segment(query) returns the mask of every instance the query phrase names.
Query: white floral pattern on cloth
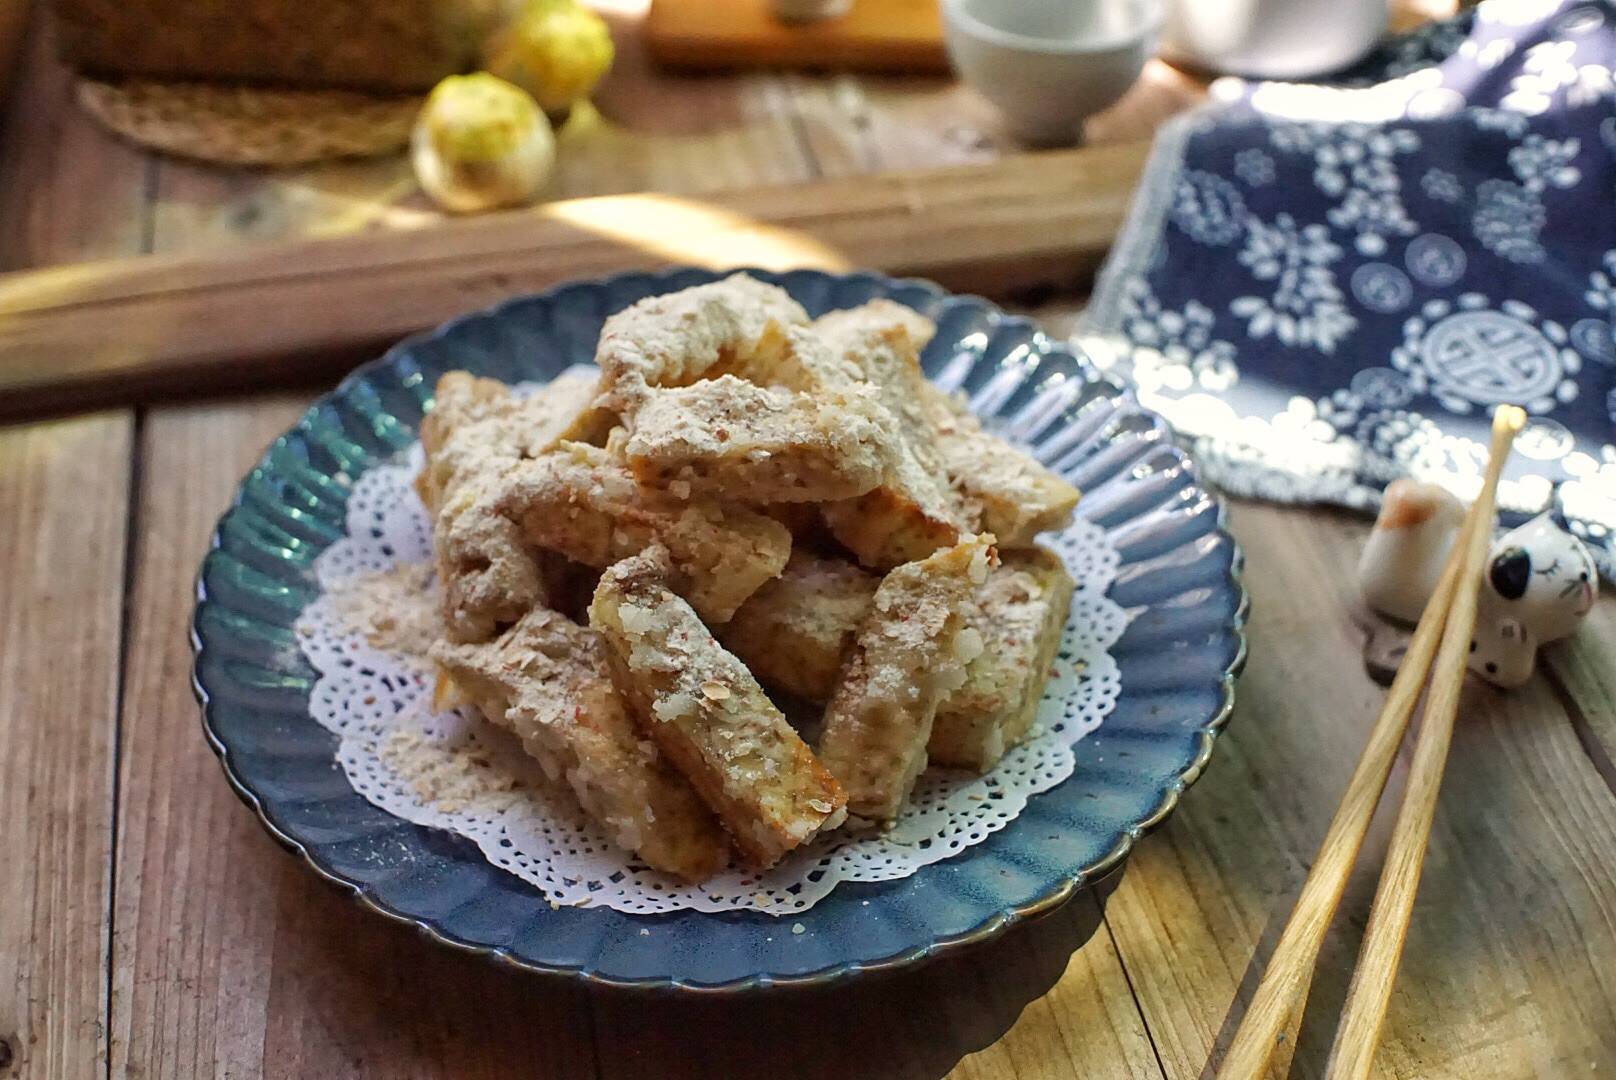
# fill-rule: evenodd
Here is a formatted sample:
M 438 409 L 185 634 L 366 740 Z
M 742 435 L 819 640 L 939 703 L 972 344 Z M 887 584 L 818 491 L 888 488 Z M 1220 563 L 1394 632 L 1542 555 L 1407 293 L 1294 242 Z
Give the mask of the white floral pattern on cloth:
M 1461 52 L 1470 41 L 1466 25 L 1453 21 L 1439 21 L 1429 23 L 1388 43 L 1384 74 L 1389 77 L 1400 77 L 1428 68 L 1433 64 Z
M 1544 251 L 1539 238 L 1547 219 L 1545 208 L 1536 193 L 1522 185 L 1499 179 L 1482 181 L 1477 190 L 1476 208 L 1472 217 L 1472 227 L 1475 237 L 1485 248 L 1513 262 L 1524 264 L 1534 264 L 1543 261 Z
M 1275 168 L 1273 158 L 1260 149 L 1252 147 L 1241 150 L 1235 157 L 1235 173 L 1250 187 L 1260 187 L 1273 182 L 1275 175 Z
M 1468 116 L 1478 131 L 1500 132 L 1512 139 L 1520 139 L 1528 130 L 1530 125 L 1527 118 L 1518 113 L 1500 108 L 1477 106 L 1467 110 Z
M 1175 194 L 1172 214 L 1175 224 L 1196 241 L 1211 246 L 1221 246 L 1233 242 L 1241 233 L 1245 216 L 1243 200 L 1236 186 L 1221 177 L 1191 170 L 1184 173 Z
M 1192 300 L 1180 311 L 1164 311 L 1144 278 L 1136 278 L 1130 281 L 1124 301 L 1125 329 L 1135 346 L 1133 377 L 1136 383 L 1154 389 L 1165 386 L 1182 390 L 1195 386 L 1214 393 L 1229 389 L 1239 380 L 1233 344 L 1211 337 L 1216 317 L 1210 309 Z
M 1262 83 L 1249 88 L 1250 104 L 1275 118 L 1309 122 L 1379 124 L 1410 117 L 1425 118 L 1450 114 L 1464 104 L 1455 91 L 1443 85 L 1440 73 L 1429 68 L 1369 85 L 1329 85 L 1281 83 Z M 1239 100 L 1249 89 L 1240 80 L 1225 78 L 1215 82 L 1212 89 L 1218 100 Z
M 1483 43 L 1468 37 L 1456 54 L 1472 62 L 1480 70 L 1486 71 L 1498 67 L 1515 52 L 1515 42 L 1507 38 L 1497 38 Z
M 1575 186 L 1581 178 L 1580 172 L 1573 163 L 1580 150 L 1580 140 L 1573 138 L 1555 140 L 1541 135 L 1531 134 L 1525 136 L 1519 145 L 1509 151 L 1507 160 L 1524 188 L 1533 192 L 1541 192 L 1550 187 L 1563 189 Z
M 825 837 L 762 875 L 734 868 L 697 887 L 645 868 L 611 844 L 568 795 L 556 793 L 513 739 L 468 713 L 432 711 L 430 666 L 420 658 L 375 647 L 353 629 L 341 609 L 339 586 L 358 577 L 430 561 L 430 523 L 411 486 L 421 461 L 418 443 L 404 462 L 378 466 L 358 477 L 347 508 L 347 533 L 319 557 L 315 569 L 323 592 L 299 618 L 300 644 L 319 676 L 310 701 L 311 716 L 339 738 L 337 760 L 354 787 L 368 801 L 405 820 L 454 832 L 475 842 L 490 862 L 539 887 L 553 904 L 599 904 L 630 913 L 748 910 L 782 915 L 805 911 L 842 881 L 899 879 L 979 842 L 1015 819 L 1030 797 L 1065 780 L 1075 769 L 1073 745 L 1100 725 L 1120 694 L 1120 672 L 1108 651 L 1127 626 L 1127 615 L 1106 596 L 1121 561 L 1101 528 L 1084 520 L 1050 540 L 1078 582 L 1060 651 L 1035 721 L 1034 733 L 985 777 L 934 769 L 922 776 L 910 804 L 888 832 Z M 470 759 L 490 778 L 449 799 L 424 797 L 418 777 L 461 773 Z M 407 768 L 394 749 L 403 738 L 412 749 Z
M 1559 99 L 1571 107 L 1600 103 L 1616 96 L 1616 82 L 1607 63 L 1577 63 L 1579 42 L 1574 38 L 1607 30 L 1607 16 L 1595 6 L 1585 6 L 1571 12 L 1560 22 L 1560 31 L 1573 37 L 1569 40 L 1544 42 L 1528 48 L 1522 72 L 1513 79 L 1501 103 L 1504 108 L 1530 116 L 1541 115 L 1554 107 Z
M 1533 45 L 1527 50 L 1522 72 L 1512 80 L 1510 92 L 1500 102 L 1504 108 L 1531 116 L 1540 115 L 1550 109 L 1556 95 L 1578 83 L 1577 71 L 1572 59 L 1576 50 L 1576 41 L 1551 41 Z
M 1606 314 L 1607 318 L 1616 318 L 1616 249 L 1604 252 L 1600 267 L 1590 272 L 1585 299 L 1593 308 Z
M 1526 134 L 1508 151 L 1507 161 L 1518 182 L 1490 178 L 1477 186 L 1475 194 L 1476 206 L 1471 221 L 1474 236 L 1485 248 L 1515 263 L 1528 264 L 1540 263 L 1545 255 L 1540 238 L 1549 216 L 1543 200 L 1545 192 L 1576 187 L 1582 174 L 1574 163 L 1582 146 L 1577 138 L 1553 139 L 1537 134 Z
M 1542 0 L 1484 0 L 1477 7 L 1477 14 L 1483 22 L 1496 24 L 1508 28 L 1525 28 L 1541 22 L 1547 14 Z
M 1573 345 L 1581 354 L 1591 360 L 1608 365 L 1616 365 L 1616 331 L 1607 319 L 1589 317 L 1579 320 L 1572 326 L 1570 332 Z
M 1413 234 L 1417 230 L 1402 201 L 1400 175 L 1394 158 L 1419 149 L 1419 136 L 1411 130 L 1356 123 L 1315 123 L 1276 125 L 1269 136 L 1273 145 L 1283 151 L 1313 154 L 1314 181 L 1320 191 L 1339 201 L 1325 213 L 1330 224 L 1354 234 L 1356 247 L 1365 255 L 1379 255 L 1386 250 L 1388 237 Z
M 1605 252 L 1601 267 L 1590 272 L 1585 298 L 1593 310 L 1599 314 L 1579 320 L 1571 328 L 1572 342 L 1584 356 L 1607 365 L 1616 365 L 1616 250 Z M 1613 422 L 1616 422 L 1616 410 L 1613 410 Z
M 1274 283 L 1269 296 L 1243 295 L 1231 299 L 1228 310 L 1247 321 L 1247 334 L 1254 339 L 1272 334 L 1286 345 L 1311 346 L 1328 353 L 1356 326 L 1356 319 L 1348 313 L 1331 267 L 1340 257 L 1342 249 L 1331 241 L 1329 231 L 1322 223 L 1299 226 L 1289 214 L 1280 213 L 1271 225 L 1254 219 L 1248 223 L 1247 242 L 1237 257 L 1257 281 Z
M 1450 203 L 1457 203 L 1464 197 L 1464 190 L 1457 178 L 1452 172 L 1436 168 L 1432 168 L 1426 171 L 1421 180 L 1422 189 L 1428 198 Z
M 1410 473 L 1439 479 L 1461 494 L 1474 489 L 1492 403 L 1514 399 L 1532 409 L 1532 426 L 1506 470 L 1500 496 L 1507 521 L 1547 508 L 1592 542 L 1605 576 L 1616 578 L 1616 218 L 1610 211 L 1616 180 L 1616 5 L 1608 0 L 1487 0 L 1452 20 L 1394 39 L 1344 76 L 1322 84 L 1217 80 L 1211 105 L 1163 129 L 1128 221 L 1099 282 L 1079 337 L 1098 365 L 1136 382 L 1142 401 L 1165 414 L 1200 457 L 1205 474 L 1236 493 L 1373 507 L 1387 481 Z M 1220 192 L 1219 247 L 1208 246 L 1168 212 L 1185 176 L 1197 192 Z M 1219 344 L 1213 387 L 1188 359 Z M 1191 338 L 1163 345 L 1177 327 Z

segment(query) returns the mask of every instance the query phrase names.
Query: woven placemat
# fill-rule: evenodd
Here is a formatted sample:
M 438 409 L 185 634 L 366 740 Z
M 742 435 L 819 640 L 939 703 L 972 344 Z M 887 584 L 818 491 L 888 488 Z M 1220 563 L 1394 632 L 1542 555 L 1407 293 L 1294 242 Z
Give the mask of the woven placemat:
M 217 163 L 237 165 L 286 166 L 346 157 L 369 157 L 397 152 L 407 145 L 412 124 L 424 98 L 417 96 L 378 96 L 348 91 L 275 89 L 235 85 L 137 80 L 106 82 L 84 79 L 79 82 L 79 102 L 101 123 L 123 137 L 161 152 Z

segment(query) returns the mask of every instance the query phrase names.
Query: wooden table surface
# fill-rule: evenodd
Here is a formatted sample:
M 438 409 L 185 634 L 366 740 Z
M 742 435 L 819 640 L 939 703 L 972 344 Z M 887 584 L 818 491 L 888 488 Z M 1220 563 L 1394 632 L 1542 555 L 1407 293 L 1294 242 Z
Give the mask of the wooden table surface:
M 1366 629 L 1353 617 L 1351 571 L 1367 523 L 1346 514 L 1236 502 L 1230 522 L 1247 553 L 1254 615 L 1237 711 L 1208 772 L 1165 826 L 1138 847 L 1093 939 L 1073 952 L 1092 897 L 961 958 L 837 993 L 720 1002 L 626 996 L 540 981 L 455 954 L 363 912 L 278 849 L 229 790 L 201 736 L 188 677 L 191 580 L 212 525 L 244 471 L 317 389 L 130 408 L 0 429 L 0 972 L 0 1077 L 749 1077 L 1197 1077 L 1232 1033 L 1382 696 L 1358 660 Z M 1468 690 L 1408 945 L 1377 1065 L 1378 1076 L 1490 1078 L 1610 1076 L 1616 1065 L 1616 605 L 1607 597 L 1577 639 L 1548 650 L 1542 672 L 1520 691 Z M 636 54 L 633 9 L 615 16 L 623 56 L 598 101 L 562 133 L 557 195 L 654 189 L 682 193 L 984 158 L 1012 150 L 987 106 L 947 81 L 769 75 L 677 81 L 655 77 Z M 26 46 L 29 72 L 13 93 L 0 161 L 0 268 L 380 227 L 411 227 L 435 219 L 396 160 L 266 174 L 222 171 L 155 159 L 105 136 L 78 112 L 37 25 Z M 1318 1076 L 1372 893 L 1373 871 L 1356 876 L 1322 959 L 1292 1075 Z M 1142 88 L 1091 126 L 1091 141 L 1140 137 L 1201 93 L 1190 79 L 1153 65 Z M 1036 307 L 1054 331 L 1069 328 L 1080 284 Z M 1385 839 L 1382 821 L 1365 849 L 1371 868 Z

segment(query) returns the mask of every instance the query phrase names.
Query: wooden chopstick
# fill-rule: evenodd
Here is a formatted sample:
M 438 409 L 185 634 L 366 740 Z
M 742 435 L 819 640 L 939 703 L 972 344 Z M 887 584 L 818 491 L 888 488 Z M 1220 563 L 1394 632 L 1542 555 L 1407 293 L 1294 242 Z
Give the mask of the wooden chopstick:
M 1367 927 L 1327 1065 L 1326 1080 L 1361 1080 L 1369 1075 L 1409 925 L 1467 667 L 1467 658 L 1475 632 L 1479 580 L 1491 541 L 1491 528 L 1483 528 L 1466 537 L 1461 583 L 1448 614 L 1413 755 L 1408 782 L 1391 837 Z M 1525 412 L 1513 406 L 1502 406 L 1495 412 L 1487 480 L 1472 509 L 1484 523 L 1492 520 L 1498 476 L 1514 438 L 1525 422 Z
M 1223 1080 L 1246 1080 L 1260 1075 L 1305 1000 L 1317 954 L 1350 875 L 1438 645 L 1461 562 L 1451 557 L 1418 625 L 1383 706 L 1319 848 L 1291 914 L 1216 1076 Z M 1454 551 L 1464 548 L 1464 539 L 1473 529 L 1473 518 L 1467 516 Z
M 1379 715 L 1352 774 L 1293 909 L 1251 1001 L 1218 1070 L 1219 1080 L 1243 1080 L 1259 1077 L 1305 1001 L 1320 946 L 1343 893 L 1412 714 L 1420 698 L 1457 592 L 1460 581 L 1471 581 L 1463 572 L 1469 551 L 1479 542 L 1485 553 L 1498 481 L 1518 424 L 1501 434 L 1499 417 L 1505 413 L 1506 406 L 1495 415 L 1492 444 L 1482 492 L 1470 507 L 1438 584 L 1423 613 Z

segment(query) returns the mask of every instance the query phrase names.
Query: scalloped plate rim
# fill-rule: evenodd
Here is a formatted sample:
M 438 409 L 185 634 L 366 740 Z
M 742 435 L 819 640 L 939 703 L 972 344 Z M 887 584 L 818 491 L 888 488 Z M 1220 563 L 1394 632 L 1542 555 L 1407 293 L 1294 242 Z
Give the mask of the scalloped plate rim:
M 1234 636 L 1235 653 L 1218 679 L 1219 705 L 1211 717 L 1196 730 L 1197 747 L 1190 761 L 1166 786 L 1152 810 L 1122 829 L 1116 842 L 1103 855 L 1059 877 L 1030 901 L 1003 906 L 970 929 L 868 960 L 845 961 L 802 974 L 755 973 L 718 982 L 691 982 L 672 976 L 621 977 L 580 965 L 550 964 L 515 954 L 510 949 L 460 938 L 429 919 L 400 910 L 322 861 L 302 840 L 280 825 L 237 769 L 229 747 L 215 727 L 213 699 L 202 682 L 201 663 L 206 647 L 200 623 L 205 608 L 214 601 L 205 584 L 205 570 L 222 545 L 222 526 L 229 513 L 243 505 L 244 483 L 239 483 L 211 535 L 194 582 L 195 607 L 187 631 L 193 655 L 189 681 L 199 704 L 203 732 L 233 791 L 252 810 L 265 830 L 324 880 L 338 886 L 361 905 L 444 946 L 532 973 L 618 989 L 723 996 L 748 990 L 821 987 L 863 975 L 878 975 L 923 963 L 1002 936 L 1012 926 L 1051 913 L 1069 901 L 1079 890 L 1121 869 L 1137 840 L 1161 824 L 1176 808 L 1184 792 L 1201 777 L 1234 707 L 1236 683 L 1248 659 L 1250 594 L 1244 582 L 1245 554 L 1227 527 L 1227 502 L 1205 488 L 1188 453 L 1170 442 L 1166 444 L 1189 480 L 1215 503 L 1215 522 L 1210 532 L 1228 544 L 1232 553 L 1225 583 L 1236 592 L 1236 608 L 1221 628 Z M 695 271 L 717 274 L 748 273 L 779 277 L 802 272 L 840 280 L 867 279 L 887 285 L 919 288 L 936 300 L 964 300 L 984 306 L 1005 323 L 1030 329 L 1036 341 L 1075 356 L 1092 380 L 1109 384 L 1125 398 L 1131 410 L 1165 433 L 1171 430 L 1159 415 L 1139 404 L 1133 392 L 1108 375 L 1092 370 L 1080 350 L 1045 334 L 1031 318 L 1004 312 L 991 302 L 974 294 L 952 293 L 930 280 L 861 271 L 837 274 L 804 267 L 781 271 L 749 266 L 720 269 L 680 266 L 569 280 L 538 292 L 516 295 L 403 338 L 377 357 L 358 365 L 308 407 L 291 427 L 271 441 L 246 476 L 263 467 L 280 442 L 306 425 L 319 408 L 426 343 L 441 340 L 468 323 L 497 319 L 519 304 L 554 298 L 564 288 L 632 278 L 669 279 Z

